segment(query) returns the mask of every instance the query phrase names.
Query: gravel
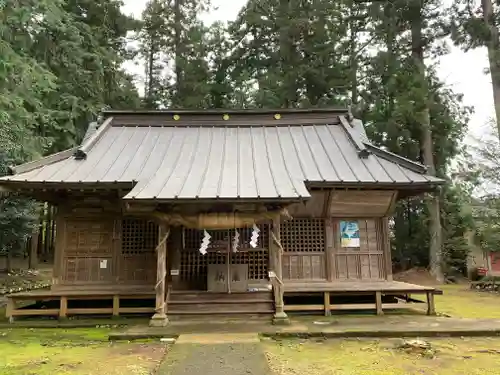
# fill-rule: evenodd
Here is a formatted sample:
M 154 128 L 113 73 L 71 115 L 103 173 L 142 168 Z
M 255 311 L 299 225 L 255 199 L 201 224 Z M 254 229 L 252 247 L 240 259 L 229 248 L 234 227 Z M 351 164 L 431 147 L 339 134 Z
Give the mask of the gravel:
M 230 344 L 178 344 L 174 345 L 167 355 L 166 359 L 159 370 L 158 375 L 268 375 L 272 374 L 263 351 L 259 343 L 232 343 Z

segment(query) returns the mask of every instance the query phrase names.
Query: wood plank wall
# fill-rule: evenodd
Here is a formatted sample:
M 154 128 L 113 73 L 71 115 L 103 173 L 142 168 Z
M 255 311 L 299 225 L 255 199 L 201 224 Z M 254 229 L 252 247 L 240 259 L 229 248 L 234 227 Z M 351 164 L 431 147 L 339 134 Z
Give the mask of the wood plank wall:
M 118 201 L 114 209 L 108 209 L 101 207 L 79 208 L 83 203 L 76 202 L 71 205 L 60 207 L 56 220 L 57 232 L 56 241 L 53 288 L 75 287 L 97 288 L 121 285 L 154 288 L 156 277 L 156 257 L 155 250 L 158 240 L 158 225 L 143 218 L 136 218 L 122 215 L 116 208 L 121 206 Z
M 381 280 L 391 277 L 390 247 L 388 241 L 387 219 L 395 199 L 395 191 L 348 191 L 322 190 L 312 192 L 312 198 L 305 204 L 298 204 L 288 207 L 294 220 L 284 221 L 281 226 L 281 239 L 285 252 L 282 258 L 283 280 Z M 101 202 L 90 203 L 82 201 L 58 208 L 56 220 L 57 231 L 56 246 L 56 258 L 54 270 L 54 288 L 81 285 L 91 286 L 134 285 L 153 287 L 156 279 L 156 256 L 154 249 L 158 239 L 157 225 L 122 216 L 120 201 L 110 202 L 103 206 Z M 343 248 L 340 244 L 339 222 L 346 219 L 358 221 L 360 232 L 360 248 Z M 176 254 L 169 254 L 175 264 L 174 268 L 181 268 L 181 259 L 174 259 Z M 176 246 L 168 245 L 170 249 Z
M 396 191 L 320 190 L 311 192 L 312 198 L 305 204 L 292 205 L 288 210 L 294 219 L 282 224 L 282 241 L 285 252 L 283 256 L 283 279 L 288 280 L 309 280 L 313 281 L 326 280 L 381 280 L 390 278 L 392 273 L 387 221 L 396 198 Z M 340 235 L 340 220 L 353 220 L 358 222 L 360 233 L 360 247 L 346 248 L 341 246 Z

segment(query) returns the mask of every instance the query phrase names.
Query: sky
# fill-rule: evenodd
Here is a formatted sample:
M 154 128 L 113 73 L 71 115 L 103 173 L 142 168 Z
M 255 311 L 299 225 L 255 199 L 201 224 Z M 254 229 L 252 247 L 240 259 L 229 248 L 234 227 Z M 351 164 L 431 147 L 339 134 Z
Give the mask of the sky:
M 473 107 L 475 112 L 472 116 L 469 126 L 469 135 L 479 137 L 489 132 L 488 122 L 494 115 L 493 97 L 490 76 L 484 72 L 488 65 L 486 48 L 482 48 L 470 51 L 466 53 L 455 47 L 451 47 L 451 53 L 441 58 L 438 71 L 440 77 L 453 91 L 464 95 L 464 104 Z M 211 22 L 218 20 L 229 21 L 235 19 L 241 7 L 245 4 L 247 0 L 212 0 L 212 4 L 216 9 L 204 17 L 204 21 Z M 124 0 L 123 12 L 133 16 L 139 18 L 145 6 L 147 0 Z M 142 67 L 127 65 L 126 68 L 137 74 L 142 73 Z

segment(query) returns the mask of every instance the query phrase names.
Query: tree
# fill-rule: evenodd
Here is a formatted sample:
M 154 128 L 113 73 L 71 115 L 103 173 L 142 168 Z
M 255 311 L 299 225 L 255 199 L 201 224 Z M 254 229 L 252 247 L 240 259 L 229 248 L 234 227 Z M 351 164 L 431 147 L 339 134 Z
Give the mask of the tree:
M 497 127 L 500 136 L 500 38 L 499 34 L 500 22 L 500 4 L 491 0 L 454 0 L 453 4 L 450 10 L 452 15 L 449 26 L 454 43 L 467 51 L 474 48 L 485 46 L 488 52 L 489 70 L 491 75 Z

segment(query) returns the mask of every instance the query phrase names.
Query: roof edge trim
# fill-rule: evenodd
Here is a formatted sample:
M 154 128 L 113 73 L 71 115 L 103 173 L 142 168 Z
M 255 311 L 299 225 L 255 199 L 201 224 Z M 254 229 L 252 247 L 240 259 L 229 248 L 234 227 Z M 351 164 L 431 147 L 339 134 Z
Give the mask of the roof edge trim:
M 81 160 L 86 159 L 87 153 L 97 142 L 101 138 L 108 128 L 110 128 L 114 117 L 110 117 L 105 120 L 93 134 L 81 145 L 75 150 L 73 155 L 76 160 Z
M 136 114 L 143 115 L 154 115 L 177 114 L 211 115 L 218 114 L 264 114 L 287 113 L 327 113 L 348 114 L 348 108 L 342 107 L 331 107 L 329 108 L 281 108 L 259 109 L 192 109 L 170 108 L 162 110 L 103 110 L 102 112 L 105 117 L 116 115 L 132 115 Z
M 365 144 L 358 138 L 357 134 L 354 133 L 353 128 L 349 121 L 348 120 L 345 116 L 339 116 L 340 123 L 342 127 L 347 134 L 349 139 L 353 145 L 357 148 L 359 158 L 366 158 L 369 156 L 370 152 L 365 146 Z
M 374 154 L 387 160 L 398 164 L 414 172 L 421 174 L 426 174 L 428 169 L 426 166 L 403 157 L 396 154 L 373 145 L 374 144 L 364 143 Z
M 74 154 L 76 148 L 74 147 L 39 159 L 16 166 L 12 166 L 8 167 L 8 170 L 11 175 L 14 175 L 29 172 L 36 169 L 61 161 L 70 157 Z

